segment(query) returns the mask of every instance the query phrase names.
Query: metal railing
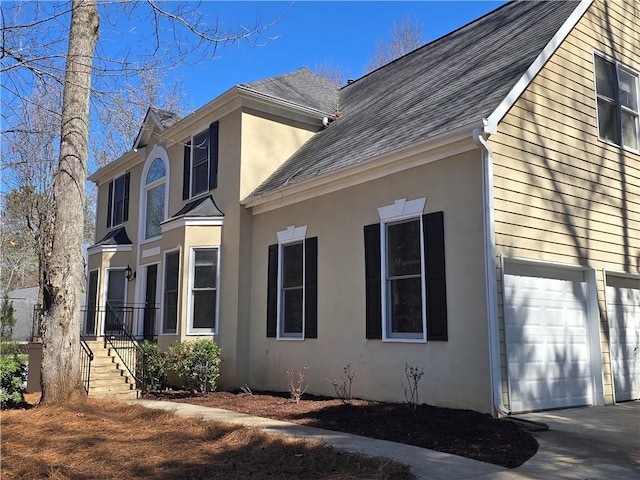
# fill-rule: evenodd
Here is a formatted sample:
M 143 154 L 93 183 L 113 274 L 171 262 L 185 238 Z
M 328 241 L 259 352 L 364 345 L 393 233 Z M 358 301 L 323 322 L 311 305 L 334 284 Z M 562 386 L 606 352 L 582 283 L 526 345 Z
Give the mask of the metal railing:
M 82 336 L 80 336 L 80 362 L 81 376 L 84 389 L 87 394 L 89 393 L 91 367 L 91 363 L 94 359 L 94 355 L 91 349 Z
M 127 332 L 137 340 L 146 340 L 155 341 L 157 338 L 157 329 L 156 320 L 158 308 L 156 307 L 129 305 L 111 305 L 103 306 L 90 304 L 82 309 L 83 315 L 82 330 L 82 334 L 87 337 L 94 336 L 101 336 L 103 332 L 105 333 L 115 325 L 117 327 L 124 325 Z M 134 328 L 137 324 L 140 328 Z
M 118 309 L 106 308 L 105 335 L 105 341 L 112 347 L 124 366 L 135 380 L 137 390 L 145 391 L 146 356 L 143 348 L 131 334 L 127 327 L 126 319 L 131 316 L 125 314 L 130 310 L 126 306 Z

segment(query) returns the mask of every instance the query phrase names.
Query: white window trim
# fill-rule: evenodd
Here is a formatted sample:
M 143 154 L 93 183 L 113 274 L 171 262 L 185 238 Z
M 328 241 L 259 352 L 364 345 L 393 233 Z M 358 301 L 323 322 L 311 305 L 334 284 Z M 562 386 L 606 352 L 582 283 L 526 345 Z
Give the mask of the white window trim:
M 277 291 L 277 326 L 276 324 L 277 339 L 287 341 L 303 341 L 305 338 L 305 313 L 306 291 L 306 286 L 304 281 L 306 268 L 306 260 L 305 256 L 306 252 L 305 240 L 306 238 L 307 226 L 299 226 L 291 225 L 286 228 L 288 229 L 277 232 L 278 244 L 278 268 Z M 284 326 L 282 320 L 282 279 L 284 255 L 283 254 L 284 247 L 296 243 L 302 243 L 303 247 L 303 284 L 302 317 L 302 326 L 301 333 L 295 334 L 284 334 L 283 331 Z
M 640 153 L 640 73 L 632 68 L 599 51 L 593 50 L 593 57 L 594 94 L 595 100 L 596 116 L 597 136 L 598 140 L 606 144 L 635 153 Z M 616 68 L 616 79 L 619 83 L 619 70 L 622 69 L 636 77 L 636 91 L 638 102 L 638 110 L 634 111 L 620 104 L 619 107 L 622 111 L 630 112 L 635 115 L 637 119 L 636 126 L 636 136 L 638 144 L 638 150 L 624 145 L 621 131 L 620 145 L 600 137 L 600 128 L 598 110 L 598 100 L 599 96 L 597 90 L 597 77 L 595 65 L 595 56 L 598 56 L 607 61 L 614 64 Z M 622 130 L 622 123 L 619 125 Z M 616 84 L 616 89 L 620 86 Z M 623 120 L 620 117 L 620 122 Z
M 182 280 L 182 266 L 181 262 L 182 258 L 181 248 L 176 248 L 174 249 L 163 251 L 160 276 L 161 288 L 160 308 L 159 331 L 158 336 L 177 336 L 180 331 L 180 318 L 181 294 L 180 296 Z M 178 252 L 179 263 L 178 284 L 177 314 L 176 327 L 176 332 L 165 332 L 164 329 L 165 294 L 166 282 L 165 276 L 167 261 L 166 256 Z
M 209 135 L 209 128 L 206 128 L 192 135 L 190 139 L 190 148 L 189 150 L 190 154 L 189 185 L 189 200 L 197 199 L 198 198 L 209 193 L 209 178 L 211 166 L 211 145 Z M 194 140 L 196 136 L 204 134 L 202 133 L 207 133 L 207 140 L 209 143 L 209 147 L 207 163 L 207 187 L 204 191 L 197 193 L 193 193 L 193 184 L 194 162 L 195 144 Z
M 381 265 L 381 296 L 382 342 L 411 343 L 426 343 L 426 281 L 424 267 L 425 260 L 424 235 L 424 227 L 422 218 L 426 201 L 426 197 L 407 201 L 406 198 L 396 200 L 393 204 L 377 208 L 381 223 L 380 227 Z M 421 293 L 422 307 L 421 311 L 422 323 L 422 333 L 421 337 L 407 336 L 399 336 L 390 332 L 390 324 L 388 316 L 387 261 L 387 225 L 414 219 L 418 220 L 420 225 Z
M 147 155 L 140 182 L 140 190 L 141 194 L 139 224 L 138 228 L 140 241 L 140 245 L 151 242 L 156 241 L 162 237 L 162 222 L 166 221 L 168 217 L 169 195 L 170 164 L 168 155 L 165 149 L 159 145 L 155 145 L 151 152 Z M 165 187 L 163 219 L 160 225 L 161 231 L 160 235 L 146 239 L 146 221 L 147 199 L 147 191 L 161 184 L 164 183 Z M 165 177 L 156 181 L 149 185 L 146 184 L 146 178 L 153 161 L 159 157 L 163 162 L 165 169 Z
M 188 297 L 187 310 L 187 324 L 186 335 L 218 335 L 219 329 L 220 293 L 220 278 L 221 270 L 220 266 L 221 256 L 221 245 L 199 245 L 190 247 L 189 258 L 189 265 L 188 288 L 187 293 Z M 210 329 L 202 328 L 193 328 L 193 299 L 192 290 L 194 281 L 195 265 L 195 250 L 205 250 L 208 249 L 216 249 L 217 253 L 216 286 L 216 310 L 214 314 L 214 322 L 215 328 Z

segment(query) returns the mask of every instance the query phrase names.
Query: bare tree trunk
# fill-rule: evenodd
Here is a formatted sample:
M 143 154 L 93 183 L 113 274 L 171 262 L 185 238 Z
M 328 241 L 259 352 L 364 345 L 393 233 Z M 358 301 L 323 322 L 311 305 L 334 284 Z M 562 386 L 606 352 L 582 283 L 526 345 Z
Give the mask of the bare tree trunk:
M 87 172 L 89 126 L 89 102 L 93 57 L 98 35 L 99 20 L 95 0 L 73 0 L 64 90 L 59 163 L 53 182 L 52 234 L 50 240 L 50 250 L 45 257 L 45 272 L 42 375 L 42 403 L 58 403 L 67 401 L 82 389 L 79 365 L 80 303 L 84 287 L 84 263 L 82 253 L 86 178 Z

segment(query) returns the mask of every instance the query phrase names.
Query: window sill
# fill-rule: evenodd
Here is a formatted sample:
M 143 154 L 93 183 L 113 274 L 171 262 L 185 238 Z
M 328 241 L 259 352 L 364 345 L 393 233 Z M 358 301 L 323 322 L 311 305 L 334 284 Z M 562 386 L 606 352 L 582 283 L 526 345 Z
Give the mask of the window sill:
M 383 340 L 382 338 L 383 343 L 414 343 L 414 344 L 418 343 L 422 344 L 427 343 L 427 339 L 423 337 L 424 338 L 414 338 L 392 337 L 383 337 Z

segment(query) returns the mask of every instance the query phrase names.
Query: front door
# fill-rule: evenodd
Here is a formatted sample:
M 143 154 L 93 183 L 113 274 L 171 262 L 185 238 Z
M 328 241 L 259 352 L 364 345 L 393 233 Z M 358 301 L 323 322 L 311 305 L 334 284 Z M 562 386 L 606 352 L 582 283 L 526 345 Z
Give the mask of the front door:
M 120 330 L 126 326 L 129 333 L 131 325 L 126 325 L 126 319 L 125 302 L 127 281 L 125 275 L 125 270 L 116 270 L 112 269 L 108 271 L 106 306 L 105 333 L 114 330 Z
M 157 282 L 157 264 L 146 266 L 145 305 L 143 327 L 143 338 L 149 340 L 153 340 L 156 335 L 156 318 L 157 306 L 156 302 Z

